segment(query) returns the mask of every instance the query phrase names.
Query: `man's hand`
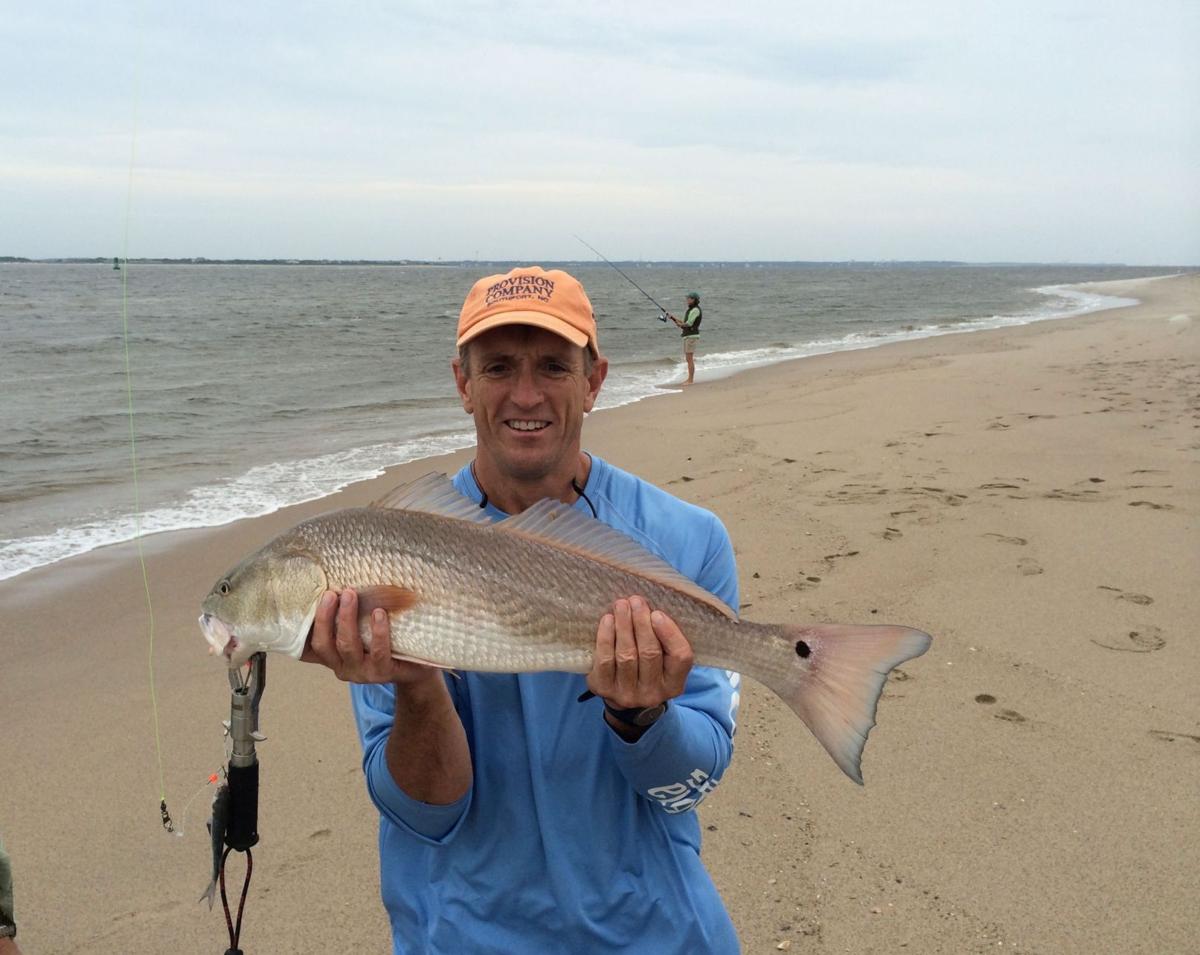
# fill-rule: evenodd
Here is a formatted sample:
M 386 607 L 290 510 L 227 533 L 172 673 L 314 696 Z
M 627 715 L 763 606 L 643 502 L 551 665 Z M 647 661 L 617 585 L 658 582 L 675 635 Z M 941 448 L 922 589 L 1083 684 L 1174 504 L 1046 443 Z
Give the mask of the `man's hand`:
M 673 620 L 661 611 L 652 611 L 644 597 L 634 596 L 615 601 L 612 613 L 605 614 L 599 623 L 593 667 L 587 678 L 588 688 L 616 709 L 653 707 L 683 693 L 694 660 L 692 648 Z
M 310 638 L 301 655 L 302 661 L 322 664 L 330 669 L 343 681 L 363 684 L 382 683 L 411 684 L 434 679 L 441 681 L 441 676 L 435 668 L 395 659 L 391 656 L 390 625 L 387 613 L 377 607 L 370 621 L 371 644 L 369 649 L 365 647 L 359 633 L 358 618 L 358 598 L 355 591 L 348 589 L 339 594 L 329 590 L 322 596 L 314 620 Z

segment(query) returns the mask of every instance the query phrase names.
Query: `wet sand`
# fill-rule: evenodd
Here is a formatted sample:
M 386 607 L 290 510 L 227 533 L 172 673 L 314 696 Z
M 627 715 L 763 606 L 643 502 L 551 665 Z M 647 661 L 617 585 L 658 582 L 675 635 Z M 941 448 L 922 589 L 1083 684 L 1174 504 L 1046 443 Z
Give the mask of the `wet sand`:
M 1194 952 L 1194 889 L 1200 865 L 1200 638 L 1197 453 L 1200 448 L 1200 277 L 1105 283 L 1102 291 L 1141 298 L 1143 305 L 1070 319 L 828 355 L 706 382 L 701 352 L 694 388 L 592 417 L 585 429 L 588 449 L 720 514 L 736 543 L 747 619 L 907 623 L 934 634 L 934 648 L 889 681 L 864 761 L 865 789 L 847 781 L 792 714 L 762 688 L 747 684 L 733 767 L 701 809 L 706 859 L 749 952 Z M 207 776 L 221 765 L 229 694 L 223 667 L 207 655 L 195 621 L 201 595 L 229 564 L 276 532 L 317 511 L 367 502 L 409 476 L 458 467 L 467 453 L 407 465 L 327 499 L 223 528 L 158 536 L 144 541 L 154 616 L 154 664 L 166 797 L 184 837 L 166 836 L 159 823 L 155 728 L 150 700 L 148 611 L 134 547 L 117 546 L 0 583 L 0 825 L 14 862 L 22 948 L 36 953 L 224 951 L 224 917 L 196 901 L 208 881 Z M 319 669 L 273 658 L 264 702 L 260 834 L 241 943 L 251 953 L 389 950 L 376 873 L 375 812 L 364 791 L 346 689 Z M 232 890 L 241 886 L 241 860 L 231 867 Z

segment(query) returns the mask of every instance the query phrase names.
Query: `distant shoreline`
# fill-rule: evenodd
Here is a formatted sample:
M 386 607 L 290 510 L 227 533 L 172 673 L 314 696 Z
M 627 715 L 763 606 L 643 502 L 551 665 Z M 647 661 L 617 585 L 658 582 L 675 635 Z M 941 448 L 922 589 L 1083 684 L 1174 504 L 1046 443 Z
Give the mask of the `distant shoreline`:
M 296 266 L 451 266 L 461 264 L 454 262 L 440 262 L 417 260 L 304 259 L 210 259 L 202 257 L 180 258 L 145 258 L 123 259 L 119 257 L 91 257 L 29 258 L 9 256 L 0 256 L 0 264 L 92 264 L 105 265 L 118 262 L 128 265 L 247 265 Z
M 268 259 L 187 257 L 179 258 L 151 257 L 123 259 L 111 256 L 34 258 L 14 256 L 0 256 L 0 264 L 109 264 L 115 260 L 128 265 L 219 265 L 417 267 L 517 267 L 528 260 L 440 260 L 310 259 L 272 258 Z M 953 268 L 1042 267 L 1166 268 L 1183 271 L 1194 269 L 1195 265 L 1166 264 L 1138 265 L 1110 262 L 981 262 L 953 260 L 653 260 L 617 260 L 617 264 L 632 267 L 646 266 L 659 267 L 751 267 L 758 266 L 812 268 L 842 267 L 855 268 L 875 268 L 940 267 Z M 542 263 L 549 266 L 597 266 L 603 263 L 588 259 L 549 260 L 543 258 Z

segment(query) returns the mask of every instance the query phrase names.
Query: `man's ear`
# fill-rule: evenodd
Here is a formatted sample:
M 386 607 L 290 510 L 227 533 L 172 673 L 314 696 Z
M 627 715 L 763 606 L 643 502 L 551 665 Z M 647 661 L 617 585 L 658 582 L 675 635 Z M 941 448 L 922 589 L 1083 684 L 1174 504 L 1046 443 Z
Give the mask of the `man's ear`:
M 584 410 L 586 414 L 591 411 L 607 376 L 608 370 L 608 359 L 602 356 L 597 356 L 594 361 L 591 372 L 588 377 L 589 392 L 585 400 Z
M 455 378 L 456 388 L 466 414 L 473 415 L 474 409 L 471 394 L 471 380 L 463 368 L 460 357 L 454 357 L 451 362 L 452 370 Z

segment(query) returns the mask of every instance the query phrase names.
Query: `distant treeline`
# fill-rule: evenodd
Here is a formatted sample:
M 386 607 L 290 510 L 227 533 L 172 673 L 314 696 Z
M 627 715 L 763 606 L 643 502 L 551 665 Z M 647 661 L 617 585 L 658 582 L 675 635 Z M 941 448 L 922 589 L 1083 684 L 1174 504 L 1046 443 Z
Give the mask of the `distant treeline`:
M 393 266 L 402 265 L 434 265 L 443 263 L 417 260 L 312 259 L 213 259 L 202 257 L 176 258 L 132 258 L 127 260 L 116 257 L 68 257 L 35 259 L 11 256 L 0 256 L 0 263 L 11 262 L 53 264 L 104 264 L 112 262 L 126 262 L 137 265 L 155 264 L 178 265 L 296 265 L 308 266 L 325 265 Z
M 133 258 L 126 260 L 110 257 L 85 257 L 31 258 L 12 256 L 0 256 L 0 263 L 65 264 L 105 264 L 117 262 L 139 265 L 247 265 L 294 266 L 439 266 L 512 268 L 527 264 L 522 260 L 421 260 L 319 259 L 214 259 L 202 257 L 176 258 Z M 874 267 L 914 267 L 984 265 L 1026 265 L 1035 263 L 972 263 L 950 260 L 895 260 L 879 261 L 857 260 L 802 261 L 764 260 L 711 261 L 688 260 L 618 260 L 620 264 L 633 267 L 644 266 L 667 267 L 742 267 L 765 266 L 818 267 L 841 266 Z M 552 267 L 571 267 L 603 265 L 593 260 L 542 260 L 541 265 Z
M 112 257 L 82 257 L 32 258 L 13 256 L 0 256 L 0 263 L 57 264 L 109 264 L 126 263 L 134 265 L 246 265 L 283 266 L 411 266 L 485 268 L 500 271 L 529 264 L 524 260 L 434 260 L 308 259 L 213 259 L 202 257 L 176 258 L 134 258 L 126 260 Z M 1124 263 L 1088 262 L 972 262 L 956 260 L 837 260 L 820 261 L 774 260 L 617 260 L 617 264 L 628 267 L 741 268 L 764 267 L 816 268 L 870 268 L 989 267 L 1122 267 Z M 596 260 L 540 260 L 539 265 L 551 268 L 599 267 L 604 264 Z

